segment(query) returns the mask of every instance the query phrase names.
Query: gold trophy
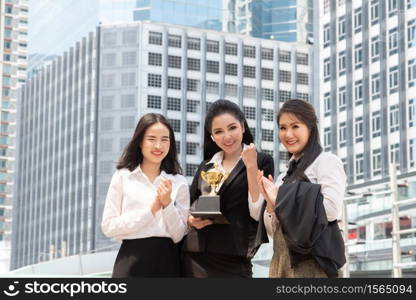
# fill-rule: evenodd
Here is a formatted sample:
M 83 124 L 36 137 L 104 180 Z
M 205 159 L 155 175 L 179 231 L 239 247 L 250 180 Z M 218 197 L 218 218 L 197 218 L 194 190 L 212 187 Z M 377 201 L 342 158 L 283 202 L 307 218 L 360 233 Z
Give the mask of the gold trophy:
M 211 192 L 207 195 L 201 195 L 195 203 L 195 207 L 190 213 L 195 217 L 212 220 L 216 224 L 229 224 L 229 222 L 221 212 L 220 209 L 220 196 L 216 194 L 216 190 L 220 183 L 226 180 L 229 174 L 221 172 L 218 168 L 218 164 L 214 163 L 214 167 L 206 172 L 204 171 L 201 172 L 201 177 L 211 188 Z

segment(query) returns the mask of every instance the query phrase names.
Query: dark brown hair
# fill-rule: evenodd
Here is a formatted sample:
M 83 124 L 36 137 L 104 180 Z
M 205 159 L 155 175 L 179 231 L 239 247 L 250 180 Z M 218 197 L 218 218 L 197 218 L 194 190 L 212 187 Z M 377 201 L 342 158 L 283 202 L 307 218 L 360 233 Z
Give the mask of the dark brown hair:
M 167 127 L 169 131 L 170 147 L 167 156 L 163 159 L 160 167 L 160 171 L 165 171 L 166 173 L 175 175 L 182 173 L 180 166 L 177 159 L 177 153 L 174 132 L 169 122 L 163 115 L 155 113 L 149 113 L 142 116 L 137 125 L 132 138 L 126 147 L 121 156 L 117 165 L 117 169 L 127 168 L 132 171 L 142 162 L 143 156 L 141 146 L 146 130 L 151 126 L 157 123 L 161 123 Z

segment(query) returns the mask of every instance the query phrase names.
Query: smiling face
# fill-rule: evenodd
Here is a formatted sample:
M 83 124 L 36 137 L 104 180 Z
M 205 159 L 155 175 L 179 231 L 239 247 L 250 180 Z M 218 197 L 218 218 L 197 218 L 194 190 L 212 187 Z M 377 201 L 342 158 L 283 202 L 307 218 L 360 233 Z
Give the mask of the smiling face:
M 279 123 L 279 138 L 288 152 L 292 153 L 295 157 L 299 157 L 299 156 L 303 151 L 309 139 L 310 133 L 309 129 L 306 124 L 300 121 L 294 114 L 288 113 L 284 113 L 280 116 Z
M 238 121 L 233 115 L 228 113 L 224 113 L 213 118 L 211 126 L 211 134 L 214 141 L 217 145 L 220 148 L 227 154 L 233 154 L 241 151 L 242 147 L 242 142 L 244 130 L 243 124 Z
M 143 140 L 141 146 L 143 157 L 143 162 L 155 164 L 161 164 L 162 160 L 166 157 L 169 151 L 170 145 L 169 130 L 166 126 L 159 122 L 148 127 L 144 135 Z

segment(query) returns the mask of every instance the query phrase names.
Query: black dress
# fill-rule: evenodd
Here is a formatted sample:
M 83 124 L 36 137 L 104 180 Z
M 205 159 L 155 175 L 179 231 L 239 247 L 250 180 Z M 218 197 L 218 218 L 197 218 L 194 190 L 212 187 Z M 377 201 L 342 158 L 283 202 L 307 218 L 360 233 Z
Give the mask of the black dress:
M 257 236 L 258 222 L 250 216 L 248 201 L 248 185 L 245 164 L 240 160 L 222 185 L 218 193 L 220 197 L 220 210 L 231 224 L 215 224 L 207 226 L 199 230 L 192 227 L 184 240 L 182 250 L 182 275 L 186 277 L 252 277 L 252 268 L 251 259 L 255 254 L 261 243 L 267 242 L 267 236 Z M 205 161 L 200 164 L 190 189 L 191 205 L 197 200 L 200 195 L 208 193 L 210 189 L 206 182 L 201 179 L 200 173 L 214 167 Z M 263 170 L 265 176 L 274 175 L 274 162 L 270 155 L 262 153 L 257 153 L 258 170 Z

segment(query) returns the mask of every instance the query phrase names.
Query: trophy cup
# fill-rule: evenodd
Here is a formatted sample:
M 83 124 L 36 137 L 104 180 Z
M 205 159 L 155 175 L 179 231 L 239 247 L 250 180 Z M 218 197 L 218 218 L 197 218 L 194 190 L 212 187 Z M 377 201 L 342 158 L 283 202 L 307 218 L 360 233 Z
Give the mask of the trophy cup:
M 221 212 L 220 209 L 220 196 L 215 193 L 216 189 L 220 183 L 228 177 L 228 174 L 221 172 L 218 168 L 217 164 L 214 163 L 214 167 L 206 172 L 204 171 L 201 172 L 201 177 L 204 181 L 210 185 L 211 189 L 210 193 L 207 195 L 201 195 L 198 199 L 195 204 L 195 208 L 190 211 L 191 215 L 195 217 L 212 220 L 216 224 L 229 224 L 229 222 Z

